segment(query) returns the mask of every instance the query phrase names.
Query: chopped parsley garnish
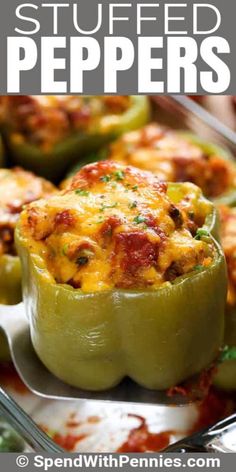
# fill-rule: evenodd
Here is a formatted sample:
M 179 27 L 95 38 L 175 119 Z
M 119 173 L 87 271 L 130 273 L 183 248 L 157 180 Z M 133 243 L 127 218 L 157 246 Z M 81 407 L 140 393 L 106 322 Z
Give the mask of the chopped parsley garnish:
M 111 174 L 107 174 L 101 177 L 100 180 L 103 182 L 107 183 L 111 181 L 113 179 L 117 181 L 121 181 L 124 180 L 125 176 L 125 172 L 120 170 L 116 171 Z
M 195 266 L 194 265 L 193 270 L 198 271 L 200 271 L 204 269 L 204 266 L 200 264 L 199 264 Z
M 136 191 L 138 189 L 138 185 L 134 185 L 132 188 L 132 190 Z
M 99 179 L 101 180 L 101 181 L 106 183 L 110 182 L 111 178 L 111 176 L 109 175 L 105 175 Z
M 198 228 L 194 239 L 199 240 L 200 240 L 202 236 L 209 236 L 209 232 L 206 230 L 202 228 L 199 228 L 199 230 Z
M 222 362 L 228 360 L 236 360 L 236 346 L 231 347 L 227 346 L 225 346 L 221 353 L 219 361 L 220 360 Z
M 141 215 L 137 215 L 134 219 L 134 221 L 133 219 L 134 223 L 139 224 L 144 223 L 146 222 L 146 218 L 145 217 Z
M 120 171 L 115 171 L 114 174 L 116 180 L 119 181 L 123 180 L 125 176 L 125 173 L 123 171 L 119 170 Z
M 129 208 L 132 209 L 137 207 L 137 203 L 138 202 L 134 201 L 129 204 Z
M 101 212 L 105 210 L 105 209 L 114 208 L 118 206 L 118 203 L 116 202 L 113 204 L 104 204 L 104 202 L 100 208 L 100 210 Z
M 95 223 L 98 224 L 99 224 L 104 222 L 104 218 L 101 216 L 99 216 L 99 218 L 97 222 Z
M 67 253 L 69 245 L 67 244 L 65 244 L 62 249 L 62 254 L 65 256 L 67 256 Z
M 75 192 L 75 194 L 82 196 L 83 196 L 87 197 L 89 194 L 89 192 L 83 189 L 76 189 Z

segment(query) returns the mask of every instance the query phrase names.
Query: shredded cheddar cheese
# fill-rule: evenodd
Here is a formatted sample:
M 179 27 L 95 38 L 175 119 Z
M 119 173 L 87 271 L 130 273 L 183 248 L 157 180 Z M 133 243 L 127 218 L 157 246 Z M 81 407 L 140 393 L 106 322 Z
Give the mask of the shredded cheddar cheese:
M 126 133 L 111 146 L 109 158 L 118 162 L 124 165 L 132 165 L 144 170 L 152 171 L 159 179 L 167 181 L 180 182 L 189 181 L 194 183 L 200 187 L 205 195 L 209 197 L 215 197 L 220 195 L 232 186 L 236 186 L 236 176 L 234 168 L 231 163 L 214 154 L 208 154 L 198 145 L 191 142 L 191 140 L 172 129 L 165 128 L 153 123 L 139 130 Z
M 125 112 L 129 108 L 131 101 L 130 96 L 74 96 L 69 95 L 65 96 L 7 96 L 2 98 L 0 104 L 0 121 L 2 121 L 11 129 L 12 135 L 12 139 L 15 144 L 23 144 L 24 142 L 38 146 L 45 152 L 50 151 L 55 145 L 76 132 L 95 132 L 98 128 L 101 133 L 108 133 L 119 121 L 119 115 Z
M 55 187 L 50 183 L 43 179 L 38 177 L 31 173 L 19 168 L 15 168 L 11 169 L 0 169 L 0 255 L 6 253 L 15 254 L 14 241 L 14 232 L 15 226 L 24 205 L 40 198 L 46 197 L 56 191 Z
M 20 222 L 21 229 L 29 242 L 31 251 L 42 256 L 48 269 L 57 283 L 66 283 L 87 292 L 117 288 L 147 288 L 154 289 L 165 283 L 193 270 L 197 267 L 211 264 L 214 250 L 212 244 L 202 238 L 196 237 L 197 229 L 202 225 L 209 210 L 207 202 L 200 199 L 201 191 L 192 184 L 184 184 L 181 198 L 175 195 L 179 203 L 175 203 L 168 193 L 167 185 L 148 172 L 142 172 L 132 167 L 125 167 L 110 161 L 103 161 L 83 167 L 74 178 L 69 188 L 46 200 L 41 200 L 29 205 L 22 214 Z
M 231 208 L 224 206 L 220 206 L 221 228 L 221 235 L 222 245 L 225 255 L 227 264 L 228 274 L 228 289 L 227 300 L 228 304 L 232 306 L 236 305 L 236 212 L 235 208 Z

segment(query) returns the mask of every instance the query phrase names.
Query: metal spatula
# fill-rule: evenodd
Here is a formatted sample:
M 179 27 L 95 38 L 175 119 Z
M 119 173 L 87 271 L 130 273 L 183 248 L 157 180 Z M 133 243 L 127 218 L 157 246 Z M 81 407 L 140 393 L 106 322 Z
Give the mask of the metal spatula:
M 118 386 L 108 391 L 100 392 L 92 392 L 80 390 L 72 387 L 64 383 L 58 379 L 46 369 L 37 356 L 32 345 L 30 336 L 29 325 L 24 310 L 24 306 L 22 302 L 20 305 L 10 306 L 0 305 L 0 327 L 7 337 L 10 351 L 13 362 L 18 373 L 25 384 L 32 392 L 43 397 L 58 399 L 81 399 L 105 401 L 122 402 L 143 403 L 161 405 L 182 405 L 190 401 L 181 395 L 169 397 L 164 391 L 153 391 L 142 388 L 130 380 L 125 380 Z
M 212 426 L 179 441 L 173 444 L 162 452 L 187 452 L 191 453 L 196 452 L 236 452 L 236 414 L 226 418 Z M 0 386 L 0 410 L 12 425 L 35 451 L 60 453 L 65 451 L 54 443 L 35 423 Z
M 190 453 L 195 452 L 214 452 L 219 453 L 223 452 L 225 453 L 236 452 L 236 414 L 234 414 L 222 420 L 211 426 L 188 437 L 184 438 L 165 449 L 164 452 L 172 452 L 176 453 L 180 452 L 184 453 L 186 452 Z

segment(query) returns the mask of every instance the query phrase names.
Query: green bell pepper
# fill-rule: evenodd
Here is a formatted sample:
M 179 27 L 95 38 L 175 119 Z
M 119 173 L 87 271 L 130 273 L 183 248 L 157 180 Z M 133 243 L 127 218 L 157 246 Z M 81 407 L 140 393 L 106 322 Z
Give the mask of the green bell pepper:
M 21 292 L 21 267 L 19 257 L 6 254 L 1 256 L 0 257 L 0 303 L 10 305 L 16 304 L 20 302 L 22 297 Z
M 16 304 L 20 302 L 22 298 L 21 279 L 21 266 L 19 257 L 5 254 L 5 255 L 0 256 L 0 304 L 12 305 Z M 10 355 L 6 338 L 1 332 L 0 335 L 0 361 L 6 361 L 10 360 Z
M 113 140 L 123 133 L 143 126 L 149 120 L 150 108 L 147 96 L 131 96 L 131 104 L 129 109 L 119 116 L 119 122 L 110 125 L 106 131 L 101 128 L 101 124 L 97 124 L 95 129 L 89 132 L 74 132 L 67 138 L 55 145 L 51 151 L 45 152 L 35 145 L 28 143 L 19 144 L 15 142 L 12 136 L 11 129 L 3 125 L 3 135 L 13 163 L 19 165 L 53 181 L 62 177 L 65 172 L 70 166 L 81 158 L 84 154 L 98 149 L 103 145 Z
M 217 368 L 217 372 L 214 378 L 214 384 L 221 389 L 230 390 L 236 390 L 236 359 L 230 358 L 221 362 L 220 362 Z M 236 166 L 234 156 L 226 149 L 212 143 L 210 143 L 189 132 L 180 132 L 180 134 L 201 148 L 207 156 L 214 154 L 219 156 L 223 159 L 230 162 L 232 165 Z M 225 336 L 224 343 L 230 348 L 236 348 L 236 307 L 227 307 L 225 318 Z M 232 207 L 236 206 L 236 188 L 230 188 L 223 194 L 213 200 L 216 205 L 226 205 Z M 217 229 L 219 232 L 219 225 Z
M 236 390 L 236 307 L 227 307 L 225 318 L 225 335 L 224 340 L 226 348 L 223 352 L 222 357 L 217 367 L 216 373 L 214 377 L 214 383 L 218 388 L 229 391 Z
M 205 368 L 216 358 L 222 342 L 224 326 L 224 312 L 226 289 L 225 261 L 220 247 L 210 234 L 216 222 L 216 213 L 213 206 L 208 202 L 208 212 L 202 237 L 214 244 L 216 250 L 214 260 L 210 266 L 193 271 L 184 276 L 177 277 L 173 283 L 167 283 L 156 290 L 131 290 L 119 289 L 89 293 L 85 293 L 66 284 L 57 284 L 47 269 L 43 257 L 30 251 L 27 238 L 23 235 L 19 224 L 16 231 L 16 243 L 23 267 L 23 293 L 26 310 L 29 319 L 32 342 L 39 357 L 50 371 L 65 382 L 79 388 L 98 391 L 110 388 L 118 384 L 127 375 L 142 386 L 152 389 L 165 389 L 175 385 Z M 168 195 L 176 204 L 183 195 L 184 184 L 169 184 Z
M 37 177 L 30 174 L 26 173 L 20 169 L 13 170 L 7 169 L 0 169 L 1 177 L 1 195 L 0 199 L 1 225 L 1 243 L 0 266 L 0 304 L 11 305 L 17 304 L 22 300 L 21 279 L 21 266 L 19 257 L 15 255 L 14 244 L 14 228 L 15 222 L 19 215 L 24 203 L 32 199 L 45 196 L 55 189 L 51 184 L 43 181 Z M 4 360 L 9 359 L 8 345 L 4 336 L 0 333 L 0 360 Z M 4 243 L 4 230 L 8 225 L 9 222 L 10 237 L 7 244 Z M 11 204 L 13 204 L 14 219 L 11 221 Z M 6 192 L 6 202 L 4 198 Z M 11 193 L 7 190 L 10 189 Z M 14 202 L 16 206 L 14 208 Z

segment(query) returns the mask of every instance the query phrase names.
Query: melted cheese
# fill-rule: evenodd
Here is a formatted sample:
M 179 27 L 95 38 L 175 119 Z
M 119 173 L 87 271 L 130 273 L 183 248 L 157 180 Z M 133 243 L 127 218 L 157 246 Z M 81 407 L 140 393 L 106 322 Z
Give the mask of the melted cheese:
M 111 131 L 116 125 L 120 123 L 120 115 L 127 111 L 131 104 L 131 100 L 130 96 L 82 96 L 67 96 L 8 96 L 3 99 L 0 104 L 0 117 L 3 122 L 12 132 L 11 139 L 16 144 L 21 144 L 25 142 L 36 145 L 46 152 L 51 150 L 51 148 L 76 132 L 99 133 L 106 133 Z
M 14 252 L 14 232 L 15 226 L 24 205 L 40 198 L 48 196 L 56 191 L 55 187 L 50 183 L 45 180 L 34 175 L 19 168 L 13 169 L 0 169 L 0 254 L 11 252 Z
M 191 143 L 190 139 L 171 129 L 161 127 L 157 124 L 153 123 L 139 130 L 125 134 L 111 146 L 109 158 L 118 162 L 124 165 L 132 165 L 144 170 L 148 170 L 154 173 L 161 180 L 176 182 L 189 181 L 194 183 L 200 187 L 206 196 L 215 197 L 225 192 L 229 187 L 236 186 L 236 175 L 234 167 L 219 156 L 212 154 L 208 154 L 199 145 Z
M 236 209 L 223 206 L 220 207 L 221 225 L 221 238 L 222 246 L 225 254 L 227 265 L 229 282 L 228 280 L 228 291 L 227 300 L 229 304 L 233 306 L 236 305 Z
M 191 232 L 197 232 L 197 219 L 203 222 L 209 207 L 205 204 L 205 215 L 203 215 L 203 203 L 199 204 L 199 189 L 187 183 L 182 198 L 178 205 L 171 201 L 167 193 L 167 187 L 150 174 L 131 167 L 126 168 L 110 161 L 104 161 L 84 167 L 75 177 L 69 189 L 46 200 L 42 200 L 28 206 L 22 215 L 20 225 L 22 231 L 27 237 L 32 252 L 39 253 L 44 259 L 48 269 L 58 283 L 67 283 L 86 292 L 110 289 L 116 287 L 132 289 L 146 287 L 155 288 L 176 277 L 192 270 L 197 265 L 210 263 L 212 259 L 212 248 L 210 244 L 194 238 Z M 192 217 L 194 211 L 195 222 Z

